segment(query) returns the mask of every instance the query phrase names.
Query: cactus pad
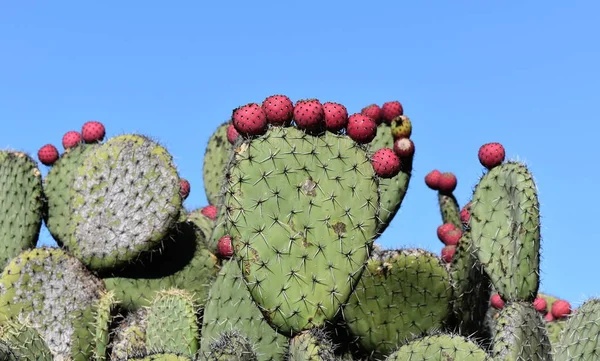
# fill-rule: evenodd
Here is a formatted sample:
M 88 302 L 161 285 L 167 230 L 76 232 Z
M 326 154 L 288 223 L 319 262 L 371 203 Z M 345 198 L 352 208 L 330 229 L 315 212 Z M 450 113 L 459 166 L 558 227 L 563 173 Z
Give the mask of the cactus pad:
M 482 349 L 478 345 L 467 339 L 460 336 L 444 335 L 433 335 L 417 339 L 409 343 L 402 346 L 385 360 L 388 361 L 492 361 L 492 358 Z
M 582 304 L 577 311 L 568 318 L 561 335 L 559 344 L 555 346 L 556 353 L 554 359 L 556 361 L 597 361 L 600 357 L 600 298 L 592 298 Z
M 125 359 L 147 352 L 145 344 L 146 336 L 147 316 L 148 308 L 139 308 L 138 310 L 128 313 L 126 317 L 119 322 L 116 328 L 112 342 L 111 360 L 120 359 Z
M 213 205 L 217 205 L 221 192 L 221 188 L 225 180 L 225 171 L 232 153 L 232 147 L 227 138 L 227 129 L 231 122 L 225 122 L 219 126 L 210 138 L 205 151 L 203 167 L 203 182 L 208 202 Z
M 112 291 L 102 293 L 96 304 L 94 312 L 94 320 L 95 332 L 94 343 L 95 347 L 94 352 L 94 361 L 103 361 L 107 360 L 108 354 L 108 348 L 110 340 L 110 327 L 114 319 L 117 302 Z
M 335 361 L 337 359 L 334 353 L 335 348 L 333 344 L 322 329 L 313 329 L 311 330 L 302 332 L 294 337 L 290 342 L 288 361 Z
M 438 197 L 439 205 L 443 223 L 450 223 L 457 227 L 457 229 L 462 229 L 463 227 L 460 216 L 460 210 L 458 202 L 453 194 L 448 194 L 438 193 Z
M 237 331 L 226 331 L 221 334 L 219 339 L 210 343 L 210 352 L 197 361 L 258 361 L 256 353 L 253 348 L 250 340 Z
M 7 345 L 14 358 L 7 358 L 11 361 L 53 361 L 52 355 L 46 344 L 34 328 L 23 324 L 9 321 L 4 323 L 0 326 L 0 341 Z M 4 361 L 8 359 L 2 357 L 2 352 L 0 347 L 0 360 Z

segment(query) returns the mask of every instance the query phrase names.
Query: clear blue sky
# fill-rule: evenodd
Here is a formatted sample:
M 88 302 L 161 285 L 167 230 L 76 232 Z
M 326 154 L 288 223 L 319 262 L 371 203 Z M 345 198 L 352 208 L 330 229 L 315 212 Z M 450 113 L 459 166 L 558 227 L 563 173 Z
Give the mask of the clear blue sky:
M 283 93 L 295 100 L 314 97 L 343 103 L 354 113 L 367 104 L 401 100 L 414 125 L 413 137 L 417 150 L 412 184 L 401 210 L 380 241 L 386 247 L 418 246 L 437 252 L 442 248 L 435 231 L 441 221 L 435 193 L 424 186 L 423 178 L 431 169 L 454 172 L 460 180 L 456 195 L 462 205 L 467 202 L 482 170 L 476 155 L 480 145 L 494 140 L 505 144 L 508 156 L 526 161 L 538 182 L 543 224 L 542 290 L 578 304 L 586 297 L 600 295 L 600 282 L 595 278 L 600 258 L 599 193 L 597 106 L 600 102 L 600 51 L 597 1 L 386 1 L 310 1 L 268 1 L 128 1 L 58 1 L 46 2 L 4 1 L 0 6 L 0 148 L 11 147 L 34 153 L 49 141 L 61 149 L 61 135 L 92 119 L 104 122 L 109 136 L 137 132 L 158 138 L 175 156 L 181 175 L 191 180 L 192 192 L 185 204 L 190 208 L 206 205 L 202 181 L 202 166 L 205 144 L 216 126 L 229 117 L 233 108 L 249 102 L 261 102 L 268 94 Z M 46 231 L 42 232 L 42 243 L 52 242 Z

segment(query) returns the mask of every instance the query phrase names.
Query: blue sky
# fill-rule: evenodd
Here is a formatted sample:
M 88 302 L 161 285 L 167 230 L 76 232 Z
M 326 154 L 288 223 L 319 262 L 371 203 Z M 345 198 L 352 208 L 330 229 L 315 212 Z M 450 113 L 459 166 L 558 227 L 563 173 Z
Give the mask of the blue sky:
M 399 99 L 413 122 L 416 150 L 413 181 L 401 210 L 380 241 L 386 247 L 419 246 L 438 253 L 442 246 L 436 237 L 436 228 L 441 222 L 435 193 L 424 186 L 423 177 L 432 169 L 455 172 L 459 180 L 456 195 L 463 206 L 482 172 L 477 156 L 479 145 L 493 141 L 504 143 L 508 156 L 528 163 L 539 188 L 543 226 L 542 290 L 577 304 L 588 297 L 600 295 L 600 286 L 594 276 L 600 252 L 598 172 L 598 113 L 595 108 L 600 102 L 600 45 L 597 19 L 600 3 L 593 1 L 504 1 L 320 2 L 309 0 L 300 2 L 268 1 L 241 2 L 161 1 L 47 2 L 4 1 L 0 6 L 0 120 L 0 148 L 10 147 L 36 154 L 40 146 L 50 142 L 60 148 L 61 135 L 92 119 L 105 123 L 109 137 L 125 133 L 144 133 L 161 141 L 174 156 L 182 176 L 190 180 L 193 189 L 185 204 L 190 208 L 206 205 L 202 182 L 202 164 L 205 145 L 215 127 L 230 116 L 232 108 L 251 102 L 260 102 L 268 95 L 283 93 L 294 99 L 311 98 L 344 103 L 352 114 L 369 104 Z M 42 243 L 51 242 L 47 232 L 42 232 Z

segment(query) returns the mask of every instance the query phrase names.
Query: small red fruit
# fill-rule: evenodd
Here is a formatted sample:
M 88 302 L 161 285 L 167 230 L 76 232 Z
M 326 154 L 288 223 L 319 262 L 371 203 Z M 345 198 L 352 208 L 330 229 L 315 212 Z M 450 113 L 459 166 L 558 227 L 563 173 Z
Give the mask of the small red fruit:
M 502 298 L 499 294 L 495 294 L 493 295 L 492 295 L 490 300 L 493 307 L 497 309 L 501 309 L 504 308 L 505 304 L 504 300 Z
M 261 106 L 255 103 L 249 103 L 249 104 L 236 108 L 233 112 L 232 119 L 234 127 L 240 134 L 253 136 L 256 135 L 261 135 L 265 133 L 267 129 L 267 120 L 266 115 Z
M 185 179 L 180 179 L 179 184 L 180 182 L 180 194 L 184 200 L 185 199 L 189 196 L 189 195 L 191 188 L 189 181 L 188 181 Z
M 387 102 L 383 104 L 382 109 L 382 120 L 388 124 L 391 124 L 392 120 L 398 116 L 403 115 L 403 107 L 399 101 L 390 101 L 392 102 Z
M 456 189 L 457 183 L 457 179 L 456 177 L 453 173 L 447 172 L 443 173 L 442 173 L 439 179 L 438 188 L 439 186 L 439 191 L 443 193 L 451 193 Z
M 374 120 L 376 124 L 380 124 L 382 120 L 382 111 L 380 107 L 376 104 L 371 104 L 361 110 L 361 114 L 369 117 Z
M 87 143 L 99 142 L 103 140 L 106 134 L 104 125 L 102 123 L 95 121 L 91 121 L 84 123 L 83 127 L 81 132 L 83 140 Z
M 80 144 L 82 140 L 82 136 L 79 132 L 75 131 L 67 131 L 69 132 L 65 133 L 62 139 L 62 144 L 65 149 L 67 149 L 75 147 Z
M 448 245 L 452 245 L 454 246 L 458 245 L 459 242 L 462 236 L 462 231 L 459 229 L 453 229 L 455 230 L 450 230 L 443 235 L 444 236 L 442 240 L 443 243 L 448 246 Z
M 300 100 L 297 102 L 293 112 L 293 117 L 299 129 L 304 129 L 311 130 L 319 128 L 323 122 L 324 118 L 324 110 L 322 105 L 319 100 L 315 99 L 311 99 L 307 100 Z
M 464 206 L 460 212 L 460 217 L 462 224 L 466 226 L 469 223 L 470 219 L 470 211 L 472 203 L 471 201 Z
M 544 320 L 548 322 L 552 322 L 556 319 L 555 318 L 552 313 L 553 312 L 547 312 L 545 316 L 544 315 Z
M 337 103 L 331 102 L 327 102 L 323 104 L 324 114 L 324 118 L 326 129 L 332 132 L 336 132 L 346 127 L 348 123 L 348 115 L 347 108 L 343 105 Z
M 545 313 L 547 309 L 547 301 L 543 298 L 539 297 L 534 300 L 533 305 L 534 309 L 538 311 L 538 312 L 542 312 Z
M 425 182 L 428 187 L 433 190 L 439 190 L 439 184 L 441 176 L 441 172 L 437 170 L 433 170 L 427 174 L 425 178 Z
M 437 233 L 438 239 L 444 243 L 444 239 L 445 239 L 447 233 L 451 231 L 457 230 L 456 226 L 454 224 L 450 223 L 446 223 L 442 225 L 440 225 L 437 229 Z
M 227 138 L 229 142 L 229 143 L 234 144 L 240 134 L 239 133 L 233 124 L 230 124 L 227 129 Z
M 217 208 L 213 205 L 209 205 L 201 209 L 201 214 L 212 220 L 216 220 L 217 216 Z
M 571 307 L 570 303 L 564 300 L 557 300 L 552 304 L 551 308 L 551 312 L 555 319 L 559 319 L 563 318 L 567 316 L 571 313 Z
M 386 178 L 391 178 L 395 176 L 399 173 L 401 166 L 401 162 L 399 157 L 394 153 L 392 149 L 388 148 L 382 148 L 375 152 L 372 158 L 371 162 L 373 166 L 375 172 L 379 177 Z
M 491 169 L 499 165 L 504 161 L 505 157 L 505 150 L 503 146 L 499 143 L 488 143 L 481 146 L 478 153 L 478 157 L 481 164 L 488 169 Z
M 225 235 L 219 239 L 217 246 L 217 250 L 219 255 L 224 258 L 231 258 L 234 252 L 233 253 L 233 248 L 231 240 L 231 238 L 229 235 Z
M 360 114 L 356 113 L 352 115 L 348 118 L 347 132 L 348 136 L 356 142 L 361 144 L 365 144 L 371 142 L 375 137 L 377 133 L 377 125 L 375 121 L 371 118 L 367 116 Z
M 446 245 L 448 246 L 443 247 L 441 253 L 441 257 L 444 262 L 449 263 L 451 262 L 456 251 L 456 246 L 450 245 Z
M 394 150 L 396 154 L 400 157 L 410 157 L 414 155 L 415 151 L 415 147 L 414 143 L 411 139 L 407 138 L 398 138 L 394 143 Z
M 294 106 L 290 98 L 284 95 L 273 95 L 268 97 L 264 100 L 262 104 L 262 108 L 266 115 L 267 121 L 268 123 L 280 126 L 283 125 L 289 125 L 293 117 Z
M 57 149 L 54 145 L 50 144 L 46 144 L 38 150 L 38 158 L 43 165 L 49 166 L 53 165 L 58 159 L 59 157 L 59 153 Z

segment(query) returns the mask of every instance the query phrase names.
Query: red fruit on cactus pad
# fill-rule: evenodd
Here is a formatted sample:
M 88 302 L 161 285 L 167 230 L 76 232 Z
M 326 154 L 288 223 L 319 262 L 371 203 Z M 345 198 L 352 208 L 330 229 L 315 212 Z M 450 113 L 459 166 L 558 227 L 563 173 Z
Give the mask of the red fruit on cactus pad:
M 564 300 L 557 300 L 552 304 L 551 308 L 551 312 L 555 319 L 559 319 L 564 318 L 570 314 L 571 312 L 571 307 L 570 303 Z
M 545 316 L 544 315 L 544 320 L 547 322 L 553 322 L 555 319 L 552 313 L 553 312 L 547 312 Z
M 38 158 L 43 165 L 49 166 L 53 165 L 58 159 L 59 157 L 59 153 L 57 149 L 54 145 L 50 144 L 46 144 L 38 150 Z
M 240 134 L 239 133 L 233 124 L 230 124 L 227 129 L 227 138 L 229 142 L 229 143 L 234 144 Z
M 322 105 L 319 100 L 315 99 L 310 99 L 308 100 L 299 100 L 296 104 L 293 113 L 293 117 L 298 127 L 297 128 L 310 130 L 317 129 L 322 125 L 324 118 L 324 110 Z
M 462 231 L 459 229 L 455 229 L 447 231 L 443 234 L 443 238 L 441 240 L 446 246 L 450 245 L 454 246 L 458 245 L 459 242 L 462 236 Z
M 230 258 L 233 254 L 233 248 L 231 240 L 231 238 L 229 235 L 225 235 L 218 240 L 217 249 L 218 254 L 222 257 L 225 258 Z
M 377 133 L 377 125 L 375 121 L 371 118 L 367 116 L 360 114 L 356 113 L 352 115 L 348 118 L 347 132 L 348 136 L 356 142 L 361 144 L 365 144 L 371 142 L 375 137 Z
M 293 117 L 294 106 L 290 98 L 284 95 L 273 95 L 268 97 L 264 100 L 262 104 L 262 108 L 266 115 L 268 123 L 276 125 L 289 125 Z
M 547 302 L 544 298 L 538 297 L 534 300 L 533 305 L 534 309 L 538 311 L 538 312 L 542 312 L 545 313 L 547 309 Z
M 450 223 L 446 223 L 442 225 L 440 225 L 437 229 L 437 236 L 440 241 L 444 242 L 447 233 L 451 231 L 457 230 L 457 228 L 454 224 Z
M 449 263 L 451 262 L 456 251 L 456 246 L 452 245 L 448 245 L 444 247 L 443 246 L 441 253 L 441 257 L 444 262 Z
M 184 200 L 185 199 L 189 196 L 189 195 L 191 188 L 189 181 L 188 181 L 185 179 L 180 179 L 180 194 Z
M 209 205 L 201 209 L 201 214 L 212 220 L 216 220 L 217 216 L 217 208 L 213 205 Z
M 266 115 L 261 106 L 255 103 L 250 103 L 237 108 L 233 112 L 232 119 L 234 127 L 240 134 L 252 136 L 265 134 L 267 127 L 267 120 Z
M 104 125 L 102 123 L 95 121 L 91 121 L 84 123 L 83 127 L 81 132 L 83 140 L 87 143 L 99 142 L 103 140 L 106 134 Z
M 337 103 L 331 102 L 327 102 L 323 104 L 324 114 L 324 118 L 326 129 L 332 132 L 336 132 L 346 127 L 348 122 L 348 114 L 347 110 L 345 106 Z
M 425 182 L 428 187 L 433 190 L 439 190 L 439 184 L 441 176 L 441 172 L 437 170 L 433 170 L 427 174 L 425 178 Z
M 453 173 L 447 172 L 441 174 L 438 185 L 439 189 L 440 192 L 445 193 L 449 193 L 453 192 L 456 188 L 457 184 L 457 179 L 456 177 Z
M 411 139 L 407 138 L 398 138 L 394 143 L 394 150 L 396 154 L 400 157 L 410 157 L 414 155 L 415 149 L 414 143 Z
M 75 147 L 80 144 L 82 140 L 82 136 L 79 132 L 75 131 L 67 131 L 69 132 L 65 133 L 62 139 L 62 144 L 65 149 L 69 149 Z
M 384 103 L 381 109 L 382 110 L 381 115 L 382 113 L 382 120 L 388 124 L 391 124 L 392 120 L 398 116 L 403 115 L 403 107 L 399 101 L 392 101 Z
M 372 163 L 375 173 L 379 176 L 383 178 L 391 178 L 395 176 L 399 173 L 401 165 L 400 158 L 396 155 L 392 149 L 388 148 L 382 148 L 375 152 L 375 153 L 372 157 L 371 163 Z
M 499 294 L 495 294 L 493 295 L 492 295 L 490 300 L 493 307 L 497 309 L 501 309 L 504 308 L 505 304 L 504 300 L 502 298 Z
M 499 165 L 504 161 L 505 157 L 505 150 L 503 146 L 499 143 L 488 143 L 481 146 L 478 153 L 478 157 L 481 164 L 488 169 L 491 169 Z
M 375 104 L 371 104 L 361 110 L 361 114 L 369 117 L 374 120 L 377 124 L 381 123 L 382 119 L 382 112 L 381 108 L 377 105 Z
M 460 212 L 460 215 L 461 223 L 466 226 L 469 223 L 470 219 L 470 211 L 472 203 L 471 201 L 464 206 Z

